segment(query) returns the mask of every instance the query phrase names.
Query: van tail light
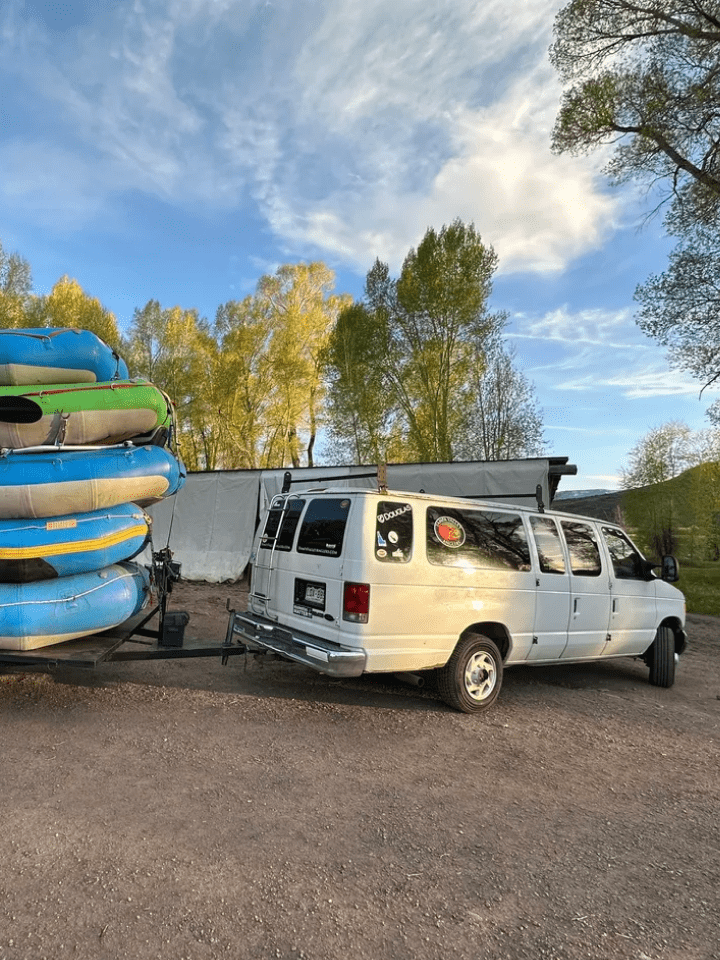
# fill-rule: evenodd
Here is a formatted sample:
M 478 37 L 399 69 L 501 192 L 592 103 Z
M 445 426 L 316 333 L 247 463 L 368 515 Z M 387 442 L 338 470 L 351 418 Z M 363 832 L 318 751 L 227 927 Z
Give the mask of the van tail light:
M 369 593 L 370 589 L 369 584 L 345 582 L 344 586 L 343 605 L 343 620 L 361 623 L 367 623 L 369 611 Z

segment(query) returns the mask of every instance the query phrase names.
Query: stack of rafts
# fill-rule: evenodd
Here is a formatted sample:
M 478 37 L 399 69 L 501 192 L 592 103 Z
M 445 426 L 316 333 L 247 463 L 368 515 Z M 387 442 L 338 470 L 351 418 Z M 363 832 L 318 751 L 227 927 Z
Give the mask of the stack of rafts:
M 28 650 L 77 638 L 117 626 L 137 614 L 148 602 L 150 580 L 144 567 L 129 561 L 143 550 L 150 538 L 150 519 L 141 508 L 173 494 L 185 483 L 184 467 L 170 448 L 173 439 L 171 402 L 161 391 L 145 380 L 129 379 L 126 363 L 105 343 L 89 331 L 66 329 L 0 330 L 0 649 Z

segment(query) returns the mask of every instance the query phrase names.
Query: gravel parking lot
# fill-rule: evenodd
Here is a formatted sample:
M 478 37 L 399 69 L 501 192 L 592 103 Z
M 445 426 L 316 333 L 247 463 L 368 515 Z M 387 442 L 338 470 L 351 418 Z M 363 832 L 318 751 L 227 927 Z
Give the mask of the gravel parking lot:
M 260 664 L 248 658 L 105 664 L 94 671 L 64 670 L 50 674 L 10 673 L 0 676 L 1 781 L 0 960 L 135 958 L 371 958 L 443 958 L 695 960 L 720 957 L 720 619 L 689 616 L 690 645 L 671 691 L 648 686 L 646 666 L 636 661 L 507 671 L 499 701 L 489 713 L 474 717 L 451 712 L 434 694 L 383 676 L 337 681 L 287 663 Z M 243 606 L 244 585 L 178 584 L 172 606 L 193 614 L 185 636 L 222 640 L 226 625 L 225 600 Z

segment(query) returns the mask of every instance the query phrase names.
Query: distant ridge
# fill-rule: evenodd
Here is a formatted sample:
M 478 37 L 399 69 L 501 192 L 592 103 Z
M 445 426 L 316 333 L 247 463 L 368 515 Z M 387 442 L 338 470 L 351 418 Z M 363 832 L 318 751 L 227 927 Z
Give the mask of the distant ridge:
M 560 491 L 555 495 L 555 500 L 563 499 L 586 498 L 604 495 L 615 492 L 611 490 L 600 488 L 602 489 L 572 490 Z
M 586 516 L 615 523 L 621 522 L 621 499 L 624 491 L 607 491 L 596 494 L 592 491 L 576 491 L 580 495 L 568 497 L 555 497 L 551 508 L 563 512 Z

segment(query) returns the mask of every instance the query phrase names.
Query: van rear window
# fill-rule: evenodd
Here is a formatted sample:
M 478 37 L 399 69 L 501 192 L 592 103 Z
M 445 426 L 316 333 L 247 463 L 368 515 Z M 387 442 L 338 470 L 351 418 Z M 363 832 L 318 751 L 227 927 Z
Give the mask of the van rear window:
M 304 499 L 294 498 L 270 508 L 260 543 L 261 549 L 270 549 L 274 546 L 276 550 L 287 552 L 291 550 L 300 515 L 305 503 Z
M 337 558 L 341 553 L 350 504 L 349 498 L 319 498 L 310 501 L 302 521 L 296 549 L 298 553 L 318 554 Z
M 531 567 L 529 547 L 522 517 L 518 514 L 486 510 L 464 510 L 429 507 L 427 513 L 426 542 L 429 563 L 440 565 L 529 571 Z
M 413 536 L 412 513 L 412 505 L 406 502 L 378 501 L 377 507 L 375 541 L 375 557 L 382 562 L 407 562 L 411 559 Z

